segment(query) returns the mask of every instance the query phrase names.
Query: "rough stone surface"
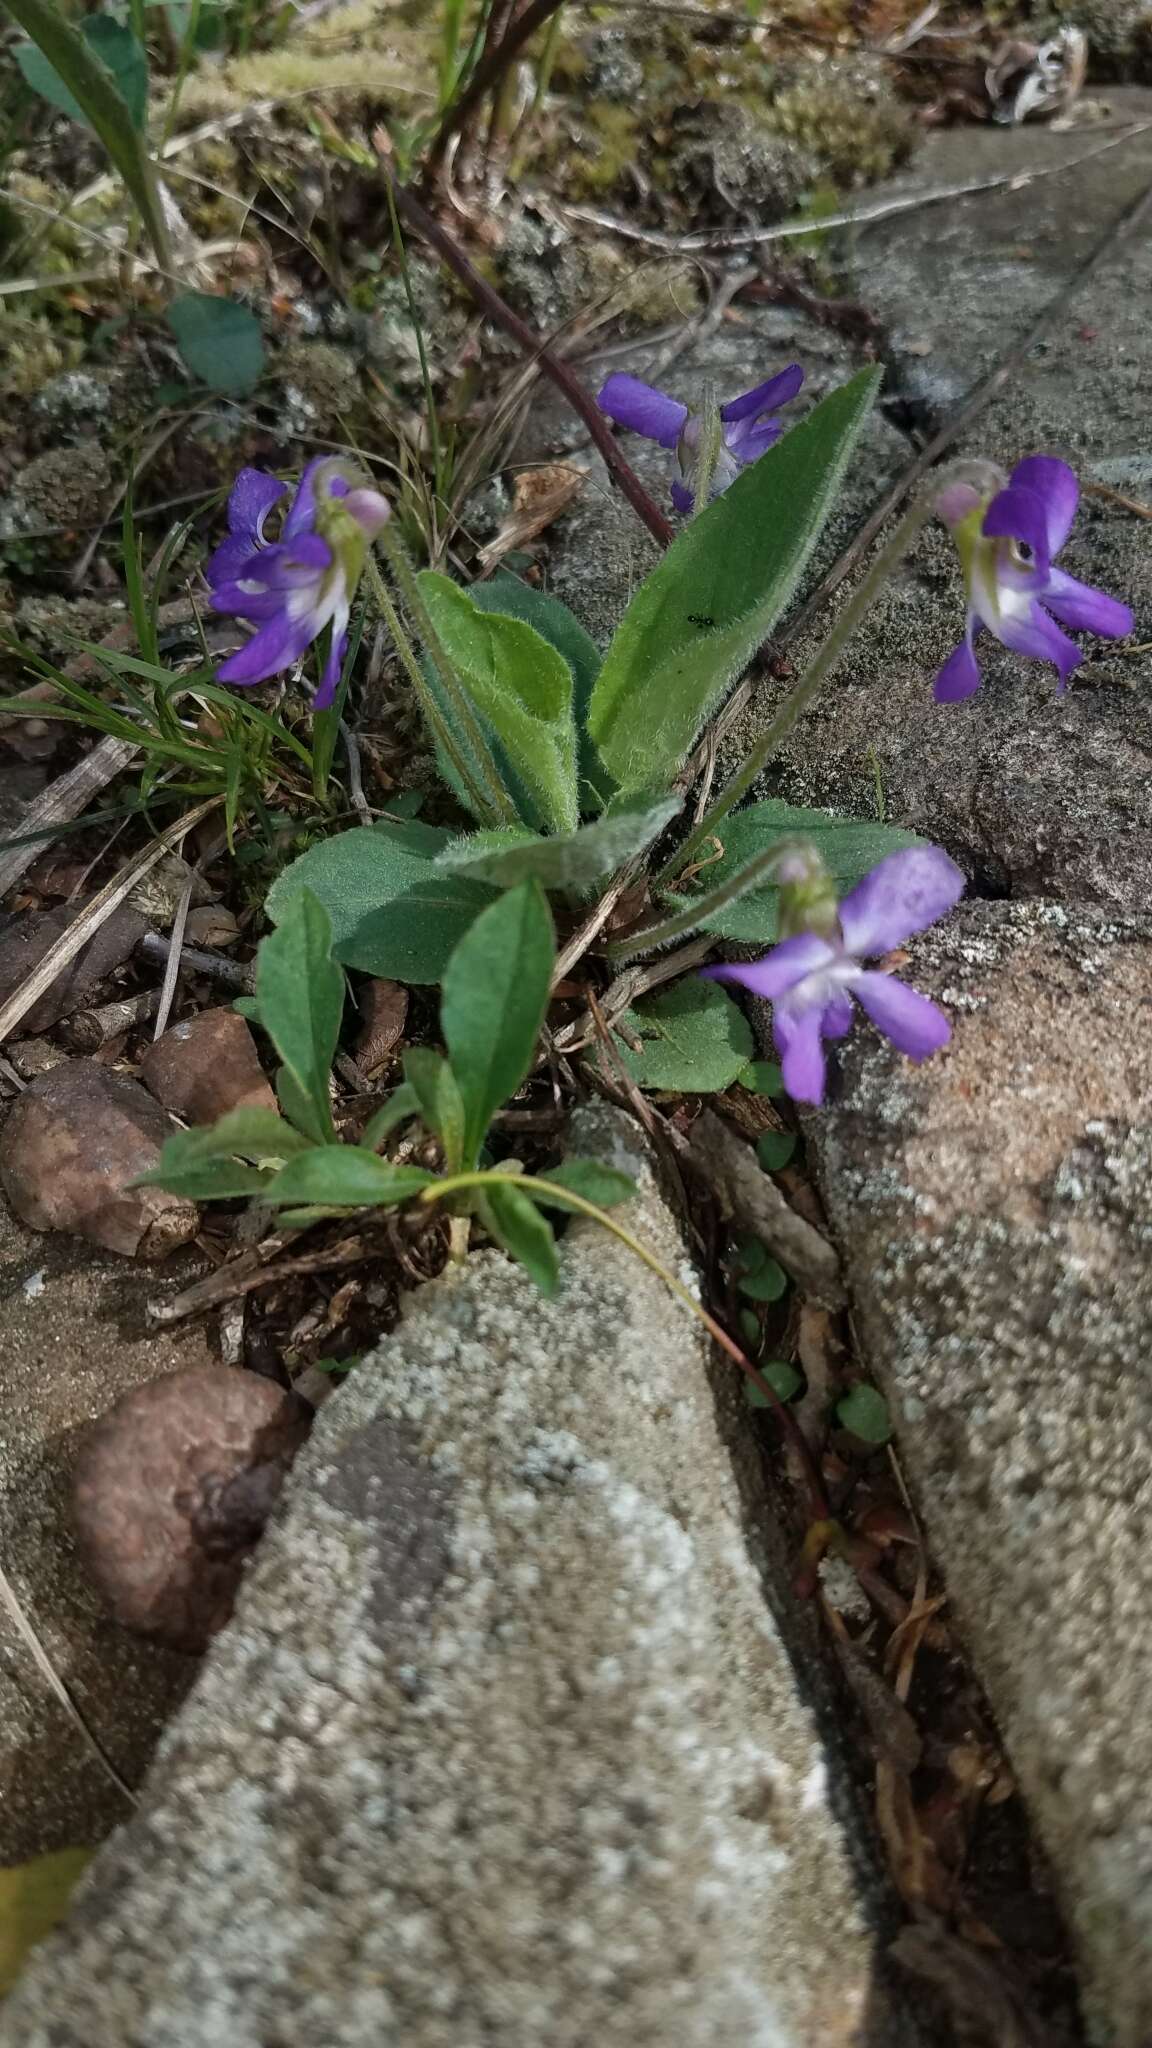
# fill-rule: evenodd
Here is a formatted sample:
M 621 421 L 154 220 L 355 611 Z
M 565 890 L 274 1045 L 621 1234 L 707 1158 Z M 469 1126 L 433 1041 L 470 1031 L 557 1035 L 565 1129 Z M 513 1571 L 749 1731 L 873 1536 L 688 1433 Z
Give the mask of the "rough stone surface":
M 36 1238 L 0 1209 L 0 1415 L 0 1553 L 8 1580 L 53 1663 L 118 1769 L 131 1785 L 139 1782 L 165 1719 L 184 1692 L 195 1668 L 193 1660 L 135 1638 L 111 1621 L 76 1556 L 69 1515 L 72 1467 L 84 1430 L 124 1391 L 179 1365 L 208 1361 L 200 1327 L 150 1333 L 144 1329 L 142 1289 L 155 1287 L 155 1276 L 68 1240 Z M 125 1815 L 125 1802 L 51 1692 L 7 1614 L 0 1609 L 0 1865 L 9 1865 L 50 1850 L 100 1841 Z
M 142 1815 L 99 1857 L 64 1930 L 47 1944 L 0 2016 L 2 2048 L 256 2048 L 308 2039 L 330 2048 L 451 2048 L 742 2043 L 771 2048 L 903 2043 L 905 2027 L 873 1983 L 873 1937 L 854 1892 L 843 1839 L 829 1808 L 826 1763 L 750 1561 L 700 1343 L 658 1283 L 603 1235 L 573 1227 L 564 1250 L 564 1290 L 551 1305 L 493 1253 L 417 1298 L 408 1319 L 322 1411 L 227 1629 L 163 1746 Z M 679 1238 L 650 1184 L 630 1221 L 675 1268 L 686 1271 Z M 632 1127 L 600 1117 L 579 1135 L 637 1171 Z
M 888 1054 L 862 1026 L 845 1057 L 841 1099 L 813 1121 L 825 1197 L 844 1249 L 864 1356 L 895 1402 L 899 1441 L 938 1557 L 1059 1880 L 1083 1961 L 1090 2026 L 1105 2048 L 1146 2048 L 1152 2034 L 1152 1775 L 1145 1704 L 1152 1679 L 1148 1355 L 1152 1164 L 1148 1090 L 1152 949 L 1125 922 L 1152 900 L 1152 552 L 1147 521 L 1115 501 L 1086 495 L 1062 566 L 1134 604 L 1136 649 L 1086 639 L 1088 659 L 1062 699 L 1051 672 L 982 641 L 983 688 L 964 706 L 935 707 L 930 680 L 960 635 L 964 597 L 944 533 L 928 532 L 762 785 L 761 793 L 871 816 L 914 827 L 948 848 L 986 898 L 913 949 L 908 974 L 954 1012 L 955 1048 L 920 1072 Z M 835 559 L 885 485 L 1061 288 L 1152 176 L 1152 132 L 1058 176 L 904 213 L 846 242 L 856 291 L 885 327 L 886 395 L 814 568 Z M 1152 502 L 1147 303 L 1152 267 L 1146 231 L 1115 250 L 1012 379 L 961 450 L 1010 464 L 1036 449 L 1066 456 L 1085 480 Z M 652 556 L 594 470 L 590 489 L 560 530 L 553 585 L 603 637 Z M 697 402 L 707 377 L 727 396 L 795 355 L 832 381 L 853 364 L 847 344 L 828 336 L 819 355 L 800 316 L 755 309 L 739 328 L 720 329 L 664 381 Z M 905 189 L 938 190 L 981 176 L 1072 161 L 1107 135 L 988 127 L 933 136 Z M 786 686 L 768 683 L 721 754 L 721 774 L 758 733 Z M 1152 93 L 1124 89 L 1108 95 L 1117 122 L 1152 114 Z M 629 437 L 646 478 L 665 478 L 663 459 Z
M 1152 2034 L 1152 1727 L 1146 1707 L 1152 1660 L 1152 1261 L 1152 927 L 1040 902 L 967 905 L 949 924 L 914 945 L 906 976 L 952 1010 L 955 1040 L 947 1053 L 918 1071 L 861 1031 L 843 1058 L 841 1101 L 811 1121 L 832 1221 L 842 1236 L 864 1349 L 893 1405 L 901 1448 L 953 1600 L 996 1707 L 1014 1767 L 1052 1857 L 1085 1967 L 1085 2003 L 1098 2039 L 1114 2048 L 1144 2048 Z
M 193 1125 L 208 1125 L 227 1112 L 242 1107 L 276 1110 L 276 1098 L 262 1070 L 253 1035 L 244 1019 L 228 1008 L 208 1008 L 170 1027 L 147 1051 L 141 1063 L 141 1078 L 152 1094 L 169 1110 Z
M 0 1183 L 10 1204 L 23 1222 L 38 1230 L 75 1232 L 105 1249 L 144 1259 L 161 1258 L 189 1241 L 199 1225 L 196 1205 L 157 1186 L 136 1184 L 140 1176 L 154 1169 L 172 1127 L 163 1110 L 138 1083 L 91 1060 L 77 1058 L 34 1079 L 10 1109 L 0 1137 Z

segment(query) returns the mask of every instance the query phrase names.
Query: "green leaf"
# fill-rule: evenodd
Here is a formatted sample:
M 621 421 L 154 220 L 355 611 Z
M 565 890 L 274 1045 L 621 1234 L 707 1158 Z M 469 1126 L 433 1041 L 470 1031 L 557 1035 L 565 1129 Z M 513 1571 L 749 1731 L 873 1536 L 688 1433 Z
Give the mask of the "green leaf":
M 794 1133 L 771 1130 L 764 1132 L 757 1143 L 757 1156 L 760 1164 L 766 1172 L 772 1173 L 780 1170 L 788 1164 L 796 1149 L 797 1139 Z
M 327 908 L 337 943 L 353 930 L 365 914 L 401 894 L 430 871 L 433 860 L 451 840 L 451 833 L 413 821 L 401 824 L 381 822 L 372 827 L 356 827 L 319 841 L 284 868 L 267 894 L 266 909 L 271 920 L 278 924 L 302 886 L 311 889 Z
M 534 881 L 507 892 L 479 916 L 454 950 L 444 975 L 440 1025 L 465 1109 L 464 1165 L 474 1165 L 493 1113 L 516 1091 L 530 1069 L 547 1006 L 554 955 L 553 926 L 546 900 Z
M 96 1851 L 91 1847 L 69 1847 L 46 1853 L 22 1864 L 0 1870 L 0 1999 L 7 1995 L 17 1981 L 29 1952 L 60 1920 L 67 1909 L 73 1890 Z
M 671 796 L 657 799 L 647 796 L 636 799 L 572 833 L 548 838 L 518 836 L 499 847 L 476 845 L 497 835 L 477 834 L 456 842 L 437 858 L 437 866 L 508 888 L 534 876 L 544 888 L 580 892 L 591 888 L 650 846 L 682 808 L 682 799 Z
M 782 1070 L 778 1062 L 752 1061 L 737 1078 L 740 1085 L 752 1092 L 769 1097 L 777 1097 L 784 1093 Z
M 359 1141 L 362 1148 L 376 1151 L 379 1146 L 392 1131 L 420 1114 L 420 1104 L 415 1090 L 406 1082 L 395 1089 L 379 1110 L 375 1112 L 366 1125 Z
M 788 1276 L 758 1238 L 746 1237 L 739 1241 L 737 1264 L 735 1269 L 737 1289 L 749 1299 L 769 1303 L 781 1298 L 788 1286 Z
M 226 1199 L 262 1195 L 271 1180 L 267 1167 L 275 1168 L 307 1148 L 310 1141 L 272 1111 L 256 1108 L 242 1108 L 228 1113 L 211 1126 L 174 1133 L 164 1144 L 158 1166 L 140 1178 L 140 1184 L 155 1184 L 194 1200 Z
M 440 982 L 453 951 L 479 915 L 498 899 L 492 886 L 468 878 L 434 875 L 424 879 L 384 906 L 362 918 L 351 933 L 337 944 L 337 956 L 346 964 L 376 976 L 416 985 Z
M 328 1082 L 339 1033 L 344 999 L 344 977 L 331 955 L 331 922 L 323 903 L 305 887 L 292 900 L 279 927 L 263 940 L 257 958 L 257 995 L 261 1021 L 282 1061 L 288 1077 L 287 1102 L 283 1088 L 279 1089 L 282 1104 L 305 1135 L 321 1145 L 333 1136 Z
M 758 1368 L 762 1376 L 774 1390 L 780 1400 L 786 1402 L 792 1400 L 804 1384 L 802 1376 L 795 1367 L 786 1361 L 774 1359 L 761 1364 Z M 749 1407 L 757 1409 L 771 1409 L 773 1405 L 754 1383 L 745 1379 L 745 1397 Z
M 740 1008 L 718 984 L 689 975 L 667 992 L 641 1002 L 624 1014 L 615 1027 L 615 1049 L 633 1079 L 643 1088 L 679 1092 L 715 1092 L 727 1088 L 746 1066 L 753 1048 L 752 1032 Z M 642 1051 L 633 1051 L 620 1030 L 643 1039 Z
M 450 842 L 450 833 L 416 822 L 356 828 L 319 842 L 285 868 L 270 890 L 265 907 L 273 922 L 279 923 L 302 888 L 309 887 L 325 906 L 332 921 L 334 953 L 345 964 L 373 974 L 413 983 L 438 982 L 450 953 L 479 911 L 496 899 L 492 887 L 467 878 L 436 874 L 431 861 Z
M 581 809 L 596 811 L 613 786 L 598 758 L 586 727 L 592 692 L 602 664 L 600 650 L 572 612 L 560 600 L 526 583 L 503 569 L 488 580 L 470 585 L 470 595 L 482 609 L 522 620 L 533 627 L 566 661 L 573 675 L 573 716 L 576 727 L 581 787 Z
M 140 130 L 133 124 L 131 110 L 104 61 L 64 13 L 58 0 L 6 0 L 8 11 L 33 42 L 67 92 L 72 96 L 107 152 L 140 215 L 161 265 L 169 265 L 169 240 L 152 165 Z
M 635 595 L 608 650 L 590 702 L 589 729 L 605 767 L 624 789 L 671 783 L 703 723 L 781 615 L 826 520 L 845 469 L 880 382 L 880 371 L 865 370 L 826 398 L 743 473 L 685 529 Z
M 546 1191 L 533 1178 L 525 1177 L 522 1184 L 534 1199 L 546 1206 L 569 1210 L 571 1206 L 553 1192 L 553 1188 L 565 1189 L 600 1208 L 610 1208 L 631 1199 L 637 1191 L 636 1182 L 631 1176 L 592 1159 L 570 1158 L 545 1173 L 542 1178 L 552 1185 Z
M 436 571 L 422 571 L 418 578 L 420 590 L 445 650 L 483 723 L 513 774 L 509 780 L 526 823 L 558 832 L 574 831 L 579 822 L 579 811 L 572 673 L 565 659 L 532 627 L 519 620 L 485 612 L 470 594 Z M 450 709 L 438 691 L 445 716 L 451 719 Z
M 872 821 L 839 817 L 825 811 L 803 808 L 772 800 L 747 806 L 721 824 L 725 853 L 700 876 L 710 892 L 738 874 L 750 861 L 781 838 L 801 836 L 814 842 L 842 896 L 882 859 L 897 849 L 926 843 L 916 834 Z M 770 944 L 778 937 L 778 888 L 770 886 L 753 889 L 714 914 L 701 916 L 700 928 L 746 942 Z M 681 907 L 692 901 L 690 891 L 660 892 L 665 905 Z
M 253 312 L 241 303 L 216 294 L 189 292 L 174 298 L 165 315 L 189 372 L 211 390 L 226 393 L 242 393 L 252 389 L 264 369 L 264 348 L 260 324 Z
M 131 29 L 106 14 L 91 14 L 77 24 L 87 46 L 109 72 L 126 105 L 134 129 L 143 132 L 147 107 L 148 69 L 146 52 Z M 86 126 L 95 125 L 43 50 L 34 43 L 18 44 L 13 53 L 27 84 L 50 104 Z
M 431 1184 L 437 1176 L 418 1168 L 390 1163 L 361 1147 L 336 1144 L 311 1149 L 288 1163 L 266 1190 L 265 1198 L 278 1204 L 294 1202 L 340 1207 L 400 1204 Z
M 836 1414 L 839 1424 L 866 1443 L 879 1446 L 888 1442 L 893 1434 L 891 1419 L 886 1401 L 877 1389 L 864 1383 L 858 1383 L 837 1403 Z
M 404 1071 L 426 1126 L 442 1142 L 448 1173 L 459 1172 L 463 1160 L 466 1131 L 465 1108 L 456 1079 L 446 1060 L 439 1053 L 427 1048 L 412 1048 L 404 1054 Z
M 559 1282 L 559 1267 L 556 1246 L 550 1225 L 513 1177 L 493 1174 L 486 1183 L 478 1202 L 481 1217 L 489 1232 L 508 1254 L 523 1266 L 540 1291 L 548 1298 L 555 1293 Z

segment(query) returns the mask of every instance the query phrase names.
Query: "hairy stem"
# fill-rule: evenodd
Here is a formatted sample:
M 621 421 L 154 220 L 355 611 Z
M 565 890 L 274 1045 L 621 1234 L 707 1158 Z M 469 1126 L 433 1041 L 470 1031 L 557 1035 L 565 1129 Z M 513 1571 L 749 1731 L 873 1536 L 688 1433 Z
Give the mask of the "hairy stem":
M 425 678 L 419 661 L 373 552 L 369 548 L 364 569 L 376 601 L 430 730 L 451 763 L 479 816 L 489 822 L 494 821 L 495 813 L 478 783 Z
M 381 529 L 378 539 L 417 631 L 441 679 L 446 694 L 459 721 L 460 728 L 475 761 L 477 773 L 467 777 L 469 789 L 474 790 L 478 778 L 484 787 L 483 810 L 494 813 L 498 822 L 512 824 L 519 822 L 514 804 L 504 788 L 490 750 L 465 689 L 432 621 L 403 541 L 390 522 Z

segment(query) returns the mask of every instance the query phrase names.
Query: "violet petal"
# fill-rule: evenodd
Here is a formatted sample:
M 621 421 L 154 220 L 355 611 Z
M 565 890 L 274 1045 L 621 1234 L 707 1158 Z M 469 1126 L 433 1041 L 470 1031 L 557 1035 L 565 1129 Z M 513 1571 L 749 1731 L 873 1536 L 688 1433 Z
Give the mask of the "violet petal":
M 601 409 L 620 425 L 658 443 L 669 450 L 675 448 L 688 416 L 688 408 L 668 395 L 625 373 L 615 373 L 607 379 L 598 395 L 597 402 Z
M 952 1035 L 949 1022 L 940 1009 L 926 997 L 893 977 L 877 972 L 863 972 L 853 981 L 851 989 L 878 1029 L 904 1054 L 914 1060 L 922 1060 L 946 1044 Z
M 1133 612 L 1127 605 L 1057 569 L 1052 569 L 1043 593 L 1043 605 L 1062 623 L 1076 630 L 1085 630 L 1106 638 L 1122 638 L 1134 630 Z
M 1022 543 L 1031 550 L 1033 558 L 1027 569 L 1042 580 L 1047 576 L 1050 566 L 1047 515 L 1044 501 L 1033 491 L 1011 485 L 992 500 L 984 516 L 981 532 L 987 537 L 1007 537 Z
M 329 650 L 319 685 L 313 699 L 313 711 L 326 709 L 332 704 L 339 682 L 349 637 L 347 629 L 349 614 L 349 608 L 346 602 L 337 606 L 333 616 Z
M 726 423 L 740 421 L 760 413 L 777 409 L 797 396 L 804 383 L 805 373 L 800 364 L 792 364 L 773 377 L 721 407 L 720 417 Z
M 692 512 L 695 502 L 694 492 L 678 478 L 671 483 L 671 496 L 674 509 L 682 515 L 688 515 Z
M 741 963 L 728 963 L 703 969 L 701 973 L 706 979 L 739 984 L 764 1000 L 775 1001 L 808 975 L 832 964 L 837 957 L 834 948 L 825 940 L 810 932 L 802 932 L 781 942 L 758 960 Z
M 785 1002 L 776 1005 L 773 1012 L 773 1037 L 779 1057 L 785 1087 L 793 1100 L 817 1105 L 823 1101 L 826 1077 L 826 1064 L 820 1029 L 822 1012 L 818 1005 L 794 1008 Z
M 970 614 L 965 638 L 939 670 L 933 686 L 933 696 L 936 701 L 950 703 L 962 701 L 972 695 L 979 687 L 981 679 L 979 667 L 973 649 L 975 618 Z
M 247 532 L 231 534 L 221 543 L 208 560 L 203 571 L 210 587 L 215 585 L 234 581 L 242 572 L 244 566 L 251 557 L 253 550 L 253 536 Z
M 230 534 L 246 537 L 252 545 L 262 542 L 265 521 L 273 506 L 286 494 L 288 486 L 275 476 L 252 467 L 245 467 L 239 471 L 229 496 L 227 512 Z
M 887 856 L 860 881 L 842 901 L 838 910 L 846 952 L 859 959 L 881 956 L 944 916 L 962 896 L 967 881 L 962 871 L 940 848 L 925 845 L 900 849 Z
M 217 669 L 217 679 L 223 682 L 244 684 L 266 680 L 286 669 L 299 659 L 315 637 L 322 624 L 311 612 L 296 620 L 287 619 L 282 610 L 278 615 L 260 628 L 246 644 Z
M 1056 458 L 1039 455 L 1024 459 L 1012 471 L 1010 482 L 1013 487 L 1022 487 L 1035 494 L 1044 504 L 1049 554 L 1054 557 L 1066 542 L 1075 519 L 1079 496 L 1079 487 L 1075 474 L 1067 464 Z
M 1061 691 L 1066 687 L 1068 677 L 1084 658 L 1082 652 L 1038 603 L 1033 603 L 1027 616 L 1002 618 L 997 634 L 1004 646 L 1017 653 L 1032 658 L 1051 661 L 1059 671 Z

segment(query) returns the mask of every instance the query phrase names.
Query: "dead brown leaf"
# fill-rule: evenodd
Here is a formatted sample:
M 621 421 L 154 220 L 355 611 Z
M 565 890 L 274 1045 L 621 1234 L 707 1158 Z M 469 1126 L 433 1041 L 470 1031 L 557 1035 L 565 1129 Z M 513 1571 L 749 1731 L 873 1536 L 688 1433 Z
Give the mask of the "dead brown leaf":
M 570 464 L 549 464 L 519 472 L 515 481 L 512 509 L 494 538 L 479 552 L 478 561 L 485 571 L 492 569 L 509 553 L 525 546 L 545 531 L 575 499 L 587 481 L 587 472 Z

